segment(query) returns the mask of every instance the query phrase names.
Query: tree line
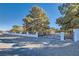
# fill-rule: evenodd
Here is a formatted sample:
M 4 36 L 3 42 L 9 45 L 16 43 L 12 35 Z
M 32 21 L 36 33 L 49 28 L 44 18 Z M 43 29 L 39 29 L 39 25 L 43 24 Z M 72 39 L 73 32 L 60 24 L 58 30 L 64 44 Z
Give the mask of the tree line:
M 45 14 L 45 10 L 42 8 L 37 6 L 33 6 L 31 10 L 30 10 L 28 15 L 26 15 L 26 16 L 23 20 L 24 23 L 22 27 L 23 27 L 23 31 L 26 32 L 35 32 L 33 33 L 38 32 L 40 34 L 44 35 L 49 33 L 49 31 L 50 27 L 47 25 L 51 24 L 49 23 L 49 19 L 46 13 Z M 60 30 L 56 29 L 53 29 L 57 31 L 56 32 L 64 31 L 65 32 L 72 32 L 73 29 L 78 28 L 79 28 L 79 4 L 77 3 L 64 3 L 58 6 L 58 10 L 59 10 L 62 16 L 57 18 L 56 21 L 57 25 L 58 23 L 60 27 L 61 25 Z M 17 29 L 20 27 L 16 25 L 12 27 L 14 28 L 10 30 L 13 32 L 17 32 L 21 30 Z

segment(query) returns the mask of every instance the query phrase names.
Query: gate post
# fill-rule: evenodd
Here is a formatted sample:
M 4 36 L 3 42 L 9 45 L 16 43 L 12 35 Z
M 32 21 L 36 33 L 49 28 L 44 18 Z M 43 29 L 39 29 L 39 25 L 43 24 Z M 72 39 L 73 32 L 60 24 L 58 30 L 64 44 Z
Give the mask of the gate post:
M 74 42 L 75 42 L 79 41 L 79 29 L 73 29 L 73 38 Z
M 60 35 L 60 40 L 63 41 L 64 41 L 64 32 L 61 32 Z

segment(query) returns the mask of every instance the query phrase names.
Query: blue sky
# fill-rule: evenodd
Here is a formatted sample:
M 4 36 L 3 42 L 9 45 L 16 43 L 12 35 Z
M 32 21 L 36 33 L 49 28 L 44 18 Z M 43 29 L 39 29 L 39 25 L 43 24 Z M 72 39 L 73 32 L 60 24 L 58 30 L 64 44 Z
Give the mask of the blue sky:
M 55 3 L 38 3 L 40 4 L 32 3 L 3 3 L 1 4 L 0 2 L 0 30 L 7 30 L 11 29 L 13 25 L 18 25 L 22 26 L 23 24 L 23 18 L 27 15 L 29 14 L 29 9 L 30 11 L 32 7 L 36 5 L 44 9 L 46 13 L 49 18 L 50 24 L 49 25 L 50 27 L 59 28 L 59 26 L 55 23 L 57 18 L 61 16 L 60 11 L 59 13 L 58 6 L 61 4 Z

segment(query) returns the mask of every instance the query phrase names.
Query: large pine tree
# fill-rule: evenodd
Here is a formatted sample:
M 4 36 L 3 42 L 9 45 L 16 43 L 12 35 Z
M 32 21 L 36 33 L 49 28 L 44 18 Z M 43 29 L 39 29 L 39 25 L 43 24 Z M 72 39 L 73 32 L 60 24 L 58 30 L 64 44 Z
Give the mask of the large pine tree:
M 25 31 L 38 32 L 40 34 L 46 34 L 47 32 L 49 21 L 48 17 L 47 16 L 43 9 L 37 6 L 36 6 L 32 7 L 32 8 L 29 14 L 23 19 L 24 23 L 24 25 Z
M 79 28 L 79 3 L 66 3 L 61 5 L 58 7 L 58 8 L 60 12 L 63 16 L 58 18 L 57 21 L 57 22 L 61 27 L 62 30 L 67 31 L 69 30 L 70 32 L 72 29 Z

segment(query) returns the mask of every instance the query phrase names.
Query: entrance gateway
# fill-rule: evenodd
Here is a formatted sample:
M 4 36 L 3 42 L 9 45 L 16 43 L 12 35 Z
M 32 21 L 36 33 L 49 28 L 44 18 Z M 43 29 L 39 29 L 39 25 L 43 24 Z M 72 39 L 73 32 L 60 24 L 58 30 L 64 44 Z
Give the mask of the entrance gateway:
M 79 29 L 73 29 L 73 41 L 75 42 L 79 41 Z M 66 39 L 64 38 L 65 36 L 64 32 L 61 32 L 60 35 L 60 40 L 63 41 Z

